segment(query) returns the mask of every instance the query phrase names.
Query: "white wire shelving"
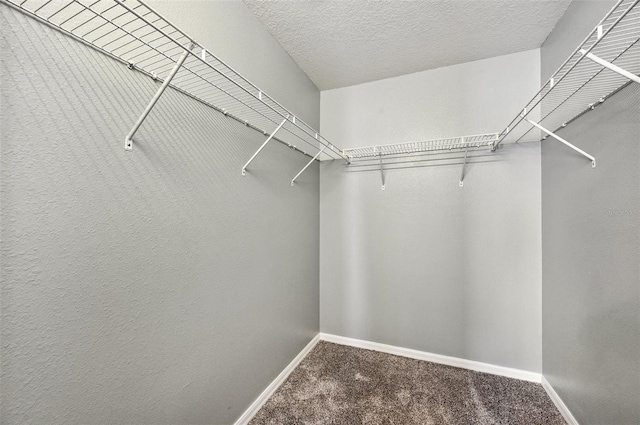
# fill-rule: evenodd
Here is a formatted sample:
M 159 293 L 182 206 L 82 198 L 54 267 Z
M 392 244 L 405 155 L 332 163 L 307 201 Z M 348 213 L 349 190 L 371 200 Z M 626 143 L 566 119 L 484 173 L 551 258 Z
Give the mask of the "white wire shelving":
M 595 158 L 558 136 L 556 132 L 587 112 L 593 109 L 627 85 L 633 82 L 640 83 L 640 8 L 637 0 L 619 0 L 592 31 L 501 133 L 493 151 L 502 143 L 515 143 L 532 139 L 539 140 L 538 133 L 530 131 L 536 129 L 544 134 L 543 139 L 550 136 L 565 144 L 592 161 L 592 166 L 595 167 Z M 536 113 L 540 113 L 540 120 L 533 117 Z
M 394 144 L 345 149 L 343 153 L 352 160 L 367 158 L 394 155 L 404 155 L 433 152 L 438 152 L 456 150 L 464 150 L 470 148 L 493 147 L 493 145 L 498 139 L 498 134 L 495 133 L 491 134 L 486 134 L 454 137 Z
M 467 161 L 469 150 L 488 149 L 492 149 L 499 138 L 499 134 L 495 133 L 491 134 L 486 134 L 463 136 L 412 142 L 345 149 L 343 152 L 353 163 L 375 159 L 379 159 L 379 165 L 382 182 L 382 190 L 385 190 L 384 158 L 395 158 L 411 156 L 436 155 L 452 152 L 464 152 L 461 175 L 460 177 L 459 186 L 463 186 Z
M 140 0 L 0 0 L 1 4 L 6 4 L 91 46 L 134 69 L 164 82 L 125 138 L 125 149 L 132 150 L 135 134 L 165 89 L 169 86 L 268 136 L 264 143 L 242 168 L 243 176 L 250 164 L 271 140 L 276 140 L 311 157 L 311 161 L 291 181 L 292 186 L 303 171 L 319 157 L 350 161 L 378 158 L 384 183 L 383 157 L 461 151 L 465 153 L 460 185 L 463 181 L 467 155 L 470 149 L 489 147 L 493 152 L 503 143 L 540 140 L 538 130 L 560 141 L 591 160 L 595 168 L 595 158 L 554 133 L 598 105 L 633 81 L 640 83 L 640 0 L 620 0 L 502 132 L 497 133 L 340 150 L 315 130 L 217 57 Z
M 385 188 L 385 165 L 382 158 L 410 156 L 414 154 L 440 153 L 448 151 L 465 150 L 459 186 L 463 186 L 469 148 L 489 147 L 494 153 L 501 143 L 513 143 L 535 141 L 551 136 L 590 160 L 594 168 L 596 164 L 596 158 L 556 134 L 556 132 L 587 112 L 592 110 L 629 84 L 640 81 L 640 0 L 619 0 L 553 75 L 501 133 L 489 134 L 348 149 L 344 150 L 345 155 L 355 162 L 365 160 L 379 159 L 379 168 L 382 180 L 382 189 Z M 541 133 L 531 132 L 538 129 Z
M 329 158 L 348 160 L 341 150 L 328 141 L 315 130 L 212 53 L 140 0 L 0 0 L 0 3 L 6 4 L 83 42 L 135 69 L 164 82 L 125 139 L 125 149 L 132 150 L 134 142 L 134 135 L 166 88 L 170 86 L 269 137 L 253 159 L 269 140 L 276 140 L 311 157 L 317 158 L 316 152 L 321 151 Z M 250 160 L 242 169 L 244 175 Z

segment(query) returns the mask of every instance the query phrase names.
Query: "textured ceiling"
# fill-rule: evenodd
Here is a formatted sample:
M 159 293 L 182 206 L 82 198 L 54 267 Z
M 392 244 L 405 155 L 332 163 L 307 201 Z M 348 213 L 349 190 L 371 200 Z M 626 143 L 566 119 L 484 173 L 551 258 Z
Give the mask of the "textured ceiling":
M 476 60 L 517 52 L 540 47 L 568 6 L 571 0 L 495 0 L 405 1 L 338 0 L 326 1 L 244 0 L 247 5 L 317 86 L 321 90 L 336 88 Z

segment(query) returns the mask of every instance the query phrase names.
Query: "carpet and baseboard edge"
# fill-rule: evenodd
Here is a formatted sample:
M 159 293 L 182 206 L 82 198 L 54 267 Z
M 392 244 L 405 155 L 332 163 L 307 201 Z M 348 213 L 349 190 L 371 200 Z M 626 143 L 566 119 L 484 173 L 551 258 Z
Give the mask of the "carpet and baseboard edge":
M 533 372 L 494 365 L 465 359 L 442 355 L 390 345 L 361 340 L 328 334 L 320 333 L 320 339 L 329 342 L 382 352 L 384 353 L 426 361 L 456 367 L 527 381 L 537 383 L 541 383 L 541 374 Z
M 281 385 L 298 365 L 317 344 L 320 340 L 320 334 L 317 334 L 302 350 L 269 385 L 237 420 L 234 425 L 247 425 L 264 404 Z
M 544 376 L 542 376 L 541 383 L 543 387 L 552 401 L 567 423 L 569 425 L 579 425 L 578 422 L 565 404 Z
M 372 350 L 394 355 L 467 369 L 541 384 L 569 425 L 579 425 L 569 410 L 545 378 L 539 373 L 489 364 L 475 361 L 431 353 L 400 347 L 324 333 L 318 333 L 260 395 L 239 418 L 234 425 L 247 425 L 264 404 L 320 340 L 348 346 Z

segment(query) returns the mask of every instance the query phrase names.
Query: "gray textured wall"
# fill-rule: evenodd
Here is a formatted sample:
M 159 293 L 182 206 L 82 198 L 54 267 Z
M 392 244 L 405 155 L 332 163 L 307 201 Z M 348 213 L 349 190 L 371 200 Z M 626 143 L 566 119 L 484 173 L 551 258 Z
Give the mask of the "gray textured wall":
M 558 134 L 596 157 L 598 167 L 592 170 L 590 161 L 552 140 L 544 141 L 542 150 L 543 262 L 543 373 L 581 425 L 600 424 L 632 425 L 640 423 L 640 216 L 640 87 L 632 86 L 617 94 L 602 105 L 571 124 Z
M 459 158 L 449 165 L 387 170 L 386 189 L 382 192 L 379 169 L 364 172 L 337 162 L 321 164 L 321 331 L 515 368 L 539 372 L 541 368 L 541 333 L 540 148 L 539 142 L 506 147 L 485 157 L 473 157 L 463 188 L 457 186 L 462 166 Z M 529 51 L 321 93 L 321 121 L 323 133 L 350 146 L 395 143 L 432 137 L 453 136 L 498 130 L 539 89 L 539 51 Z
M 309 159 L 277 143 L 270 144 L 256 160 L 245 178 L 240 175 L 241 167 L 265 137 L 174 91 L 167 91 L 136 136 L 134 152 L 125 152 L 122 139 L 158 87 L 158 83 L 0 4 L 2 62 L 1 107 L 1 300 L 1 415 L 3 424 L 98 424 L 102 423 L 169 424 L 231 424 L 318 331 L 318 184 L 318 166 L 308 169 L 293 189 L 288 182 Z
M 323 135 L 343 148 L 378 145 L 484 133 L 500 132 L 540 87 L 540 49 L 527 51 L 435 69 L 353 86 L 321 92 L 321 130 Z
M 640 221 L 640 86 L 634 84 L 617 94 L 561 131 L 560 135 L 596 157 L 598 168 L 592 169 L 589 161 L 562 145 L 549 139 L 542 144 L 543 341 L 543 373 L 581 425 L 598 424 L 632 425 L 640 422 Z M 596 2 L 578 1 L 572 4 L 541 49 L 542 70 L 545 81 L 613 5 L 613 1 Z

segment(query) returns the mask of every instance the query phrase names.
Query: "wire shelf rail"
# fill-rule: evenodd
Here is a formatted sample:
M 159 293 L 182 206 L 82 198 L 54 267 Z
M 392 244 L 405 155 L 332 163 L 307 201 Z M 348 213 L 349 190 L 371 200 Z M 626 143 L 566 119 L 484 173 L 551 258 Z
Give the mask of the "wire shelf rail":
M 499 135 L 494 150 L 502 143 L 517 142 L 533 138 L 539 140 L 538 133 L 530 131 L 537 128 L 546 134 L 559 140 L 555 132 L 564 127 L 577 118 L 602 103 L 609 97 L 633 81 L 640 83 L 640 13 L 639 0 L 619 0 L 615 5 L 521 111 Z M 578 150 L 582 154 L 591 159 L 595 167 L 595 159 Z M 540 119 L 534 120 L 534 114 L 540 114 Z M 569 146 L 577 150 L 574 145 Z
M 348 159 L 341 151 L 312 128 L 192 38 L 172 24 L 141 0 L 0 0 L 4 4 L 11 6 L 34 18 L 64 32 L 137 70 L 141 71 L 186 94 L 272 138 L 275 134 L 275 128 L 279 129 L 277 140 L 310 156 L 323 149 L 323 154 L 332 159 Z M 139 120 L 143 120 L 158 99 L 154 98 Z M 124 148 L 131 149 L 131 140 L 128 135 Z M 141 122 L 135 124 L 131 137 Z M 160 96 L 164 86 L 156 96 Z

